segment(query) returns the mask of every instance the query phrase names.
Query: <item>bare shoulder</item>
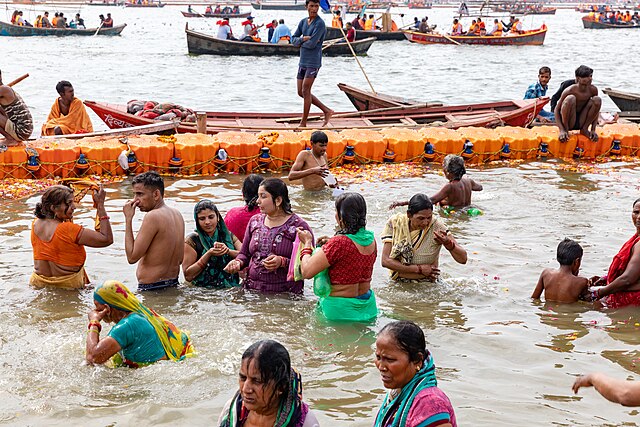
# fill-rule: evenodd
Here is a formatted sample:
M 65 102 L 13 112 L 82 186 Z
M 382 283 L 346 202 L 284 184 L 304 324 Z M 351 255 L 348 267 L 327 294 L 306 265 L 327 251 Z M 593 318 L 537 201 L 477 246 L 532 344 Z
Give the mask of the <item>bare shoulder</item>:
M 598 91 L 597 87 L 594 85 L 590 85 L 590 91 L 593 96 L 597 96 L 599 92 Z

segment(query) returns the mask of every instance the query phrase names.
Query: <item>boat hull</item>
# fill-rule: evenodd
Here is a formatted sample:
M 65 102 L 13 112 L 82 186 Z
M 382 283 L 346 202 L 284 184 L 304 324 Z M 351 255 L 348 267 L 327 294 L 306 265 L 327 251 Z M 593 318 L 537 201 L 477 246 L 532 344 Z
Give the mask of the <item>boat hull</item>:
M 398 97 L 365 91 L 340 83 L 339 87 L 347 96 L 355 107 L 359 110 L 363 108 L 370 108 L 379 109 L 384 108 L 411 109 L 407 114 L 410 118 L 421 123 L 430 123 L 428 122 L 420 122 L 421 119 L 430 119 L 447 122 L 447 127 L 475 126 L 480 127 L 491 126 L 497 122 L 504 125 L 524 127 L 529 125 L 548 102 L 549 98 L 540 98 L 536 100 L 519 100 L 452 106 L 446 106 L 421 102 Z M 423 109 L 412 109 L 417 105 L 424 105 Z
M 249 12 L 245 13 L 233 14 L 225 14 L 219 13 L 207 14 L 193 13 L 181 11 L 183 16 L 189 18 L 220 18 L 224 19 L 237 18 L 245 18 L 251 15 Z
M 356 30 L 356 40 L 362 40 L 373 36 L 376 40 L 383 41 L 395 40 L 398 41 L 404 40 L 405 38 L 404 34 L 400 31 L 391 32 L 375 31 Z M 327 27 L 326 39 L 333 39 L 343 37 L 343 33 L 341 32 L 339 28 L 331 27 Z
M 300 53 L 300 48 L 291 44 L 278 44 L 250 42 L 245 42 L 229 40 L 221 40 L 205 34 L 186 29 L 187 44 L 189 53 L 198 55 L 205 54 L 225 56 L 298 56 Z M 353 55 L 346 42 L 331 44 L 323 52 L 323 56 L 348 56 Z M 373 37 L 372 38 L 350 43 L 357 55 L 365 55 L 375 40 Z
M 631 93 L 619 91 L 607 88 L 602 91 L 608 95 L 620 110 L 624 112 L 640 112 L 640 94 Z
M 125 24 L 109 28 L 97 28 L 83 29 L 61 28 L 40 28 L 34 27 L 18 26 L 3 22 L 0 21 L 0 36 L 18 37 L 35 36 L 70 36 L 74 35 L 81 36 L 87 36 L 100 35 L 115 36 L 120 35 L 126 26 Z
M 411 31 L 404 31 L 405 37 L 411 42 L 421 44 L 455 44 L 450 40 L 454 40 L 460 44 L 477 45 L 502 46 L 537 45 L 543 45 L 547 30 L 546 27 L 523 34 L 506 36 L 448 36 L 448 38 L 442 35 L 433 33 L 422 33 Z
M 125 7 L 145 8 L 161 8 L 165 6 L 165 4 L 161 3 L 155 3 L 141 4 L 127 3 L 126 2 Z
M 583 27 L 586 29 L 640 29 L 640 25 L 622 24 L 614 24 L 602 22 L 598 22 L 593 20 L 588 17 L 583 17 L 582 19 Z
M 305 2 L 301 0 L 296 3 L 263 3 L 251 2 L 252 7 L 257 10 L 306 10 Z

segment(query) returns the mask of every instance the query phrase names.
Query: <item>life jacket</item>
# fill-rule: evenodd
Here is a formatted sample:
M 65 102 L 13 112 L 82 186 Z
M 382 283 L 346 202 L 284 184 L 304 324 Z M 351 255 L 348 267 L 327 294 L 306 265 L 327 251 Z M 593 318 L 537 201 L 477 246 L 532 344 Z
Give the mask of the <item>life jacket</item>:
M 335 28 L 341 28 L 342 26 L 342 21 L 340 17 L 334 16 L 334 18 L 332 20 L 332 27 Z
M 53 27 L 57 27 L 57 23 L 59 19 L 58 17 L 54 17 L 51 22 L 51 23 Z
M 462 24 L 458 23 L 459 24 L 455 24 L 452 29 L 452 34 L 458 34 L 462 32 Z
M 251 38 L 252 38 L 254 42 L 259 42 L 257 43 L 261 42 L 261 38 L 256 36 L 251 36 Z
M 373 19 L 369 19 L 365 21 L 364 28 L 366 30 L 371 30 L 373 29 L 374 21 Z
M 398 27 L 395 21 L 392 21 L 391 30 L 393 32 L 398 31 Z
M 512 26 L 511 31 L 514 34 L 519 34 L 523 33 L 522 29 L 522 25 L 520 21 L 518 20 L 519 21 L 515 21 Z M 517 27 L 520 26 L 520 28 Z
M 497 26 L 497 30 L 492 34 L 495 36 L 501 36 L 503 32 L 504 28 L 501 22 L 498 22 Z
M 469 28 L 468 33 L 475 33 L 476 31 L 476 29 L 477 25 L 472 23 Z
M 37 17 L 35 21 L 34 22 L 34 27 L 40 28 L 41 27 L 42 27 L 41 21 L 42 23 L 42 19 L 41 17 Z
M 17 18 L 18 15 L 16 14 L 14 15 L 12 15 L 11 21 L 12 22 L 10 23 L 15 25 Z

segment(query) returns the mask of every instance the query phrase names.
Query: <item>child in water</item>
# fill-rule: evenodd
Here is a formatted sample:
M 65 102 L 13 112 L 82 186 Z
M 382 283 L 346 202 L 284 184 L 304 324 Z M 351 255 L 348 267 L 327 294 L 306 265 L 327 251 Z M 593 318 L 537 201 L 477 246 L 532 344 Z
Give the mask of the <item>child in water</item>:
M 445 157 L 443 162 L 443 166 L 445 177 L 450 181 L 437 193 L 430 199 L 434 205 L 438 203 L 446 209 L 460 209 L 471 205 L 471 197 L 472 191 L 482 191 L 484 187 L 471 179 L 464 177 L 466 171 L 463 158 L 459 156 L 450 154 Z
M 557 250 L 557 260 L 561 266 L 557 269 L 547 268 L 541 274 L 531 298 L 535 299 L 539 299 L 544 290 L 546 301 L 554 301 L 564 303 L 573 303 L 585 298 L 588 293 L 589 279 L 578 276 L 583 252 L 582 248 L 576 241 L 566 238 L 559 243 Z

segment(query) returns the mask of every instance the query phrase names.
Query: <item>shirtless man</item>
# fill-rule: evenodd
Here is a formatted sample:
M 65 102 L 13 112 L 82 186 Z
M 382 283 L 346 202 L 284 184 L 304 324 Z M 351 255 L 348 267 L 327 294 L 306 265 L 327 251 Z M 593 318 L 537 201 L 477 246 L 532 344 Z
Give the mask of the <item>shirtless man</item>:
M 576 83 L 568 87 L 562 94 L 555 108 L 554 113 L 559 130 L 559 140 L 565 143 L 569 138 L 569 131 L 574 130 L 578 130 L 592 141 L 596 142 L 599 138 L 595 131 L 598 120 L 602 101 L 598 94 L 598 89 L 592 83 L 592 78 L 593 70 L 586 66 L 582 65 L 575 70 Z
M 4 145 L 17 145 L 21 141 L 27 140 L 31 136 L 33 129 L 33 122 L 31 114 L 28 108 L 20 96 L 9 86 L 3 84 L 1 70 L 0 72 L 0 135 L 5 137 Z
M 303 186 L 307 190 L 313 191 L 322 190 L 327 184 L 325 180 L 330 175 L 326 153 L 328 141 L 327 135 L 321 131 L 316 131 L 312 133 L 310 140 L 311 144 L 311 150 L 304 150 L 300 152 L 291 168 L 288 178 L 291 181 L 302 179 Z
M 450 181 L 437 193 L 430 198 L 434 205 L 439 203 L 443 206 L 448 206 L 452 208 L 462 208 L 471 205 L 471 195 L 472 191 L 482 191 L 483 187 L 471 179 L 463 177 L 466 172 L 463 158 L 459 156 L 450 154 L 446 156 L 443 162 L 443 166 L 445 177 Z
M 133 180 L 134 199 L 127 201 L 123 209 L 125 220 L 125 248 L 128 262 L 132 264 L 139 262 L 136 273 L 140 291 L 161 289 L 178 285 L 178 277 L 183 257 L 184 245 L 184 221 L 178 210 L 165 205 L 163 198 L 164 192 L 164 183 L 162 178 L 155 170 L 137 175 Z M 137 206 L 143 212 L 149 212 L 144 218 L 136 238 L 134 239 L 132 221 Z
M 546 268 L 541 274 L 531 298 L 535 299 L 539 299 L 543 292 L 546 301 L 553 301 L 563 303 L 575 303 L 580 299 L 584 299 L 588 291 L 589 279 L 578 276 L 580 268 L 583 250 L 579 244 L 571 239 L 566 238 L 558 244 L 557 253 L 557 260 L 560 265 L 558 269 Z

